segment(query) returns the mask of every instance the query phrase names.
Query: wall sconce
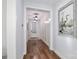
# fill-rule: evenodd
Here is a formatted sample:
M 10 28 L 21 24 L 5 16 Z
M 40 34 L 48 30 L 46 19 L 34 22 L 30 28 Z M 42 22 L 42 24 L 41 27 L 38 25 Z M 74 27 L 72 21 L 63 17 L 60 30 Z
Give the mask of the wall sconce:
M 47 20 L 49 21 L 44 21 L 44 23 L 50 23 L 51 19 Z

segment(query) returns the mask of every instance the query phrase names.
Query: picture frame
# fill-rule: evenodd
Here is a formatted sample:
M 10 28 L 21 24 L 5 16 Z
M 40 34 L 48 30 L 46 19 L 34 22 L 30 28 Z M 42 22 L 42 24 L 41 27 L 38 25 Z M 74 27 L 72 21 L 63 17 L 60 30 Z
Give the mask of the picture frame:
M 76 13 L 77 15 L 76 11 L 77 13 L 76 1 L 71 1 L 69 2 L 58 10 L 58 26 L 59 24 L 58 29 L 58 33 L 59 35 L 63 35 L 70 36 L 77 37 L 77 17 Z

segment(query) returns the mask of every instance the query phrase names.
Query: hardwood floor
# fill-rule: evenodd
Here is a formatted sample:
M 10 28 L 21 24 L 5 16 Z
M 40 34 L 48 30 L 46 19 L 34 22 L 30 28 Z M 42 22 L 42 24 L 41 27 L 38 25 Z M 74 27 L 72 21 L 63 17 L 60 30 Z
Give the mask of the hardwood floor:
M 23 59 L 61 59 L 55 52 L 50 50 L 49 48 L 41 39 L 33 37 L 34 38 L 30 38 L 27 43 L 27 51 L 26 55 L 24 55 Z

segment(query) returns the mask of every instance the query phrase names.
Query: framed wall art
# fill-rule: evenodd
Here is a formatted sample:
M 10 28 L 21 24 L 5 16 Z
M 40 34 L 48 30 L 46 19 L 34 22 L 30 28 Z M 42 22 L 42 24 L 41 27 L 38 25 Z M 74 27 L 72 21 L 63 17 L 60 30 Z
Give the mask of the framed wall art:
M 71 1 L 58 10 L 58 22 L 59 24 L 58 33 L 61 34 L 67 35 L 76 36 L 76 33 L 75 35 L 76 31 L 76 7 L 75 2 Z M 75 32 L 74 32 L 74 31 L 75 31 Z

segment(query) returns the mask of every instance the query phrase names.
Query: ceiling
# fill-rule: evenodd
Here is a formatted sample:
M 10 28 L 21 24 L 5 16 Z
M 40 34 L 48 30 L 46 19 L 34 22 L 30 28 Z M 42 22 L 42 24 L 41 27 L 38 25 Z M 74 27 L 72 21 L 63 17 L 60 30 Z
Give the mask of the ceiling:
M 25 3 L 35 3 L 44 5 L 48 5 L 51 6 L 63 1 L 64 0 L 24 0 Z

